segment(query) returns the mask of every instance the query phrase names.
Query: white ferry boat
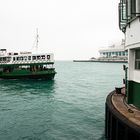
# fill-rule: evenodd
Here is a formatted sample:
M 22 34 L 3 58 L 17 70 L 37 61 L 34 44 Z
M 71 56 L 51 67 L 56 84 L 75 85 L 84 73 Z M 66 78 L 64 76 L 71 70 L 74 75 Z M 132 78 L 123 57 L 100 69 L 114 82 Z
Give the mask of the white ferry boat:
M 7 52 L 7 50 L 5 49 L 0 49 L 0 78 L 11 79 L 49 79 L 53 79 L 56 73 L 54 66 L 53 68 L 54 62 L 54 55 L 51 53 L 45 53 L 37 54 L 39 53 L 33 54 L 30 52 L 18 52 L 20 53 L 14 52 Z M 38 37 L 39 37 L 38 33 L 38 29 L 37 28 L 36 45 L 36 50 L 38 46 Z
M 21 53 L 13 52 L 9 52 L 8 54 L 6 49 L 0 49 L 0 78 L 11 79 L 26 79 L 30 78 L 35 79 L 53 79 L 56 73 L 55 70 L 55 68 L 53 68 L 54 61 L 53 54 L 51 53 L 33 54 L 30 52 L 19 52 Z

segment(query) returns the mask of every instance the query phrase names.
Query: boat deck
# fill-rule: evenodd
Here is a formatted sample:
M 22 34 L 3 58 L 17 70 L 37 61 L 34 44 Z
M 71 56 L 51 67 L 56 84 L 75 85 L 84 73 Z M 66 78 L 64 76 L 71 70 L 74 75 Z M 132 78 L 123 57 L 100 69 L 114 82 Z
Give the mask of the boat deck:
M 112 93 L 112 103 L 117 110 L 130 121 L 138 126 L 140 126 L 140 110 L 135 107 L 131 105 L 129 105 L 126 103 L 125 96 L 125 90 L 123 87 L 121 90 L 121 94 L 119 94 L 115 91 L 113 95 Z

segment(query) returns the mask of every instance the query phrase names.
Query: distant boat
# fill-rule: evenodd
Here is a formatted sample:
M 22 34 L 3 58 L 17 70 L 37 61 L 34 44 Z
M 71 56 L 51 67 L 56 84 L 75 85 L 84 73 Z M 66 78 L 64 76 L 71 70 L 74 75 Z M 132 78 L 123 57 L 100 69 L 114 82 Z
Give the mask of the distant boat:
M 5 49 L 0 49 L 0 78 L 9 79 L 51 79 L 49 80 L 53 79 L 56 73 L 54 66 L 53 68 L 54 60 L 54 55 L 51 53 L 45 53 L 37 54 L 39 53 L 33 54 L 30 52 L 19 52 L 21 53 L 13 52 L 7 53 L 7 50 Z M 38 38 L 37 39 L 37 45 L 38 43 Z M 38 33 L 37 36 L 38 37 Z

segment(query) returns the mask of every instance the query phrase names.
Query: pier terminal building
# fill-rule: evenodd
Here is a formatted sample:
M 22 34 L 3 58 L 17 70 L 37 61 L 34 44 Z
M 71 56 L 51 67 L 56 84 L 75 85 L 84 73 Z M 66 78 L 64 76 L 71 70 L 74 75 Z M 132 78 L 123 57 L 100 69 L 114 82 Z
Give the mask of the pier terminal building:
M 100 55 L 100 59 L 101 57 L 108 58 L 116 58 L 114 57 L 118 58 L 122 58 L 127 59 L 128 55 L 128 51 L 126 50 L 125 49 L 125 45 L 124 47 L 125 43 L 125 39 L 124 41 L 123 38 L 121 44 L 117 45 L 118 44 L 114 44 L 110 46 L 106 49 L 100 49 L 99 51 Z

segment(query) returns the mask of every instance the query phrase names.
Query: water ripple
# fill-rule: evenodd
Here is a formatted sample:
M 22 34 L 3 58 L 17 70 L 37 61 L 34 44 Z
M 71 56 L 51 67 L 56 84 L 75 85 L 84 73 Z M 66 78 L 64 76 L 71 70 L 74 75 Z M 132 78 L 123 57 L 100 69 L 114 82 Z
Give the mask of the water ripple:
M 64 62 L 56 62 L 56 66 L 57 74 L 53 81 L 37 80 L 4 80 L 0 79 L 0 86 L 1 84 L 0 93 L 0 140 L 66 140 L 104 140 L 104 106 L 106 97 L 110 91 L 114 89 L 115 85 L 120 85 L 123 78 L 123 70 L 121 69 L 123 64 L 82 63 Z

